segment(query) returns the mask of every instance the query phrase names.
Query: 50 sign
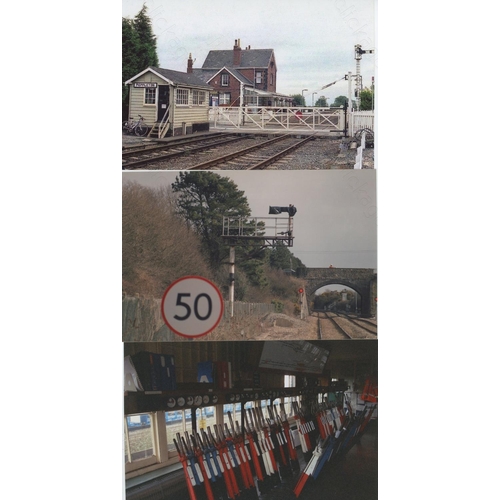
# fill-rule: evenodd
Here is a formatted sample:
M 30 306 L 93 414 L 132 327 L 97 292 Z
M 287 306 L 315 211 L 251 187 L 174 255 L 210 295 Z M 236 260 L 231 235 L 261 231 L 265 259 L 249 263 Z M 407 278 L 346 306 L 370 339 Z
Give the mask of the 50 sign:
M 187 276 L 174 281 L 167 289 L 162 297 L 161 309 L 163 318 L 168 327 L 175 333 L 182 336 L 191 338 L 200 337 L 209 333 L 218 325 L 222 317 L 224 305 L 222 295 L 216 286 L 205 278 L 197 276 Z

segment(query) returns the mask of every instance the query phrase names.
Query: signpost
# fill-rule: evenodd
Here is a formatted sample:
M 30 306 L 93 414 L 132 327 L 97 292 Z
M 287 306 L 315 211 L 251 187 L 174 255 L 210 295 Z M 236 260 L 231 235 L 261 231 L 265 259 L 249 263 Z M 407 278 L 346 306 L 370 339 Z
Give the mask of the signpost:
M 215 329 L 222 317 L 224 306 L 222 295 L 216 286 L 206 278 L 195 276 L 186 276 L 175 281 L 168 287 L 163 296 L 161 304 L 162 316 L 166 324 L 174 333 L 187 338 L 196 338 L 206 335 Z

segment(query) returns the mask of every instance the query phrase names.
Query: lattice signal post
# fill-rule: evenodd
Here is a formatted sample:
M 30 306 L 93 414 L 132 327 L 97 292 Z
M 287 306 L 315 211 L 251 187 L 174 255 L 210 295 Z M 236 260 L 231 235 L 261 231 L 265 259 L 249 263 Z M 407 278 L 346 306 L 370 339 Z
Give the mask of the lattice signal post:
M 372 54 L 376 51 L 372 49 L 370 50 L 363 50 L 360 44 L 354 45 L 354 56 L 356 63 L 356 83 L 355 94 L 357 105 L 358 111 L 360 107 L 362 84 L 362 79 L 360 71 L 360 64 L 363 54 Z
M 235 256 L 235 249 L 237 245 L 242 246 L 253 246 L 258 248 L 259 250 L 268 247 L 274 247 L 279 242 L 287 247 L 293 247 L 293 217 L 297 211 L 296 207 L 290 204 L 288 207 L 269 206 L 269 214 L 276 215 L 283 213 L 288 213 L 288 217 L 257 217 L 253 218 L 224 216 L 222 238 L 228 242 L 230 246 L 230 254 L 229 258 L 230 270 L 229 280 L 230 284 L 229 290 L 230 316 L 233 317 L 234 311 Z

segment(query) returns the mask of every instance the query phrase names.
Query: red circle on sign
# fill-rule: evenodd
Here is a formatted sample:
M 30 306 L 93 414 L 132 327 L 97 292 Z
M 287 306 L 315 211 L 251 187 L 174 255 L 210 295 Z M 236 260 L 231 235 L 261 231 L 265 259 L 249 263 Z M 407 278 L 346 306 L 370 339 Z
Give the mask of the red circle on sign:
M 188 338 L 197 338 L 208 334 L 218 326 L 224 311 L 224 303 L 222 295 L 217 287 L 208 279 L 198 276 L 187 276 L 176 280 L 168 286 L 162 297 L 161 306 L 162 318 L 171 331 L 178 335 Z M 200 302 L 204 305 L 208 305 L 208 312 L 203 308 L 199 312 Z M 178 311 L 175 315 L 174 307 Z M 201 297 L 205 300 L 200 301 Z

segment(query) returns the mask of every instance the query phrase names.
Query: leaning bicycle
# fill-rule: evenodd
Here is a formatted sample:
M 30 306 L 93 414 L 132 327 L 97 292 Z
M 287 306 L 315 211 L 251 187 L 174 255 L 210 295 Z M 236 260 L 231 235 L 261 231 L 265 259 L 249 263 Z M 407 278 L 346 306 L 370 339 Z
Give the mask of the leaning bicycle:
M 127 121 L 123 123 L 122 130 L 126 133 L 131 135 L 134 134 L 141 137 L 146 135 L 148 130 L 147 126 L 144 122 L 144 118 L 139 114 L 139 119 L 134 121 L 132 117 Z

